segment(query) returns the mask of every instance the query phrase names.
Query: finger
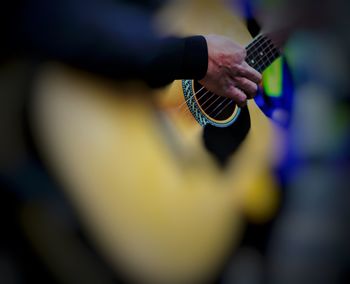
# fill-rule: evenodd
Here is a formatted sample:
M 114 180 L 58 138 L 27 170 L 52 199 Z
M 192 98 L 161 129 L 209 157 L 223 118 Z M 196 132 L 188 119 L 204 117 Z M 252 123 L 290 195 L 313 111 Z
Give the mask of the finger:
M 225 95 L 227 97 L 232 99 L 239 107 L 243 107 L 245 106 L 247 101 L 247 97 L 245 93 L 241 90 L 233 85 L 231 85 L 231 86 L 227 91 Z
M 250 66 L 249 66 L 247 62 L 243 62 L 241 65 L 237 66 L 237 74 L 242 77 L 245 77 L 250 80 L 257 84 L 259 84 L 260 83 L 262 79 L 262 75 L 260 73 Z
M 257 84 L 253 82 L 246 78 L 242 77 L 235 77 L 231 79 L 235 82 L 235 86 L 237 87 L 244 92 L 249 99 L 253 98 L 256 96 L 258 88 Z

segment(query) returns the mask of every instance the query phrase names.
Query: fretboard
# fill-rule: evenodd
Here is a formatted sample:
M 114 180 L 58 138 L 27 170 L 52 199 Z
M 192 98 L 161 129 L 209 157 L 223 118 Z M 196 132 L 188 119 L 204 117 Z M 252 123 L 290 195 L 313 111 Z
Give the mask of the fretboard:
M 255 69 L 260 72 L 264 71 L 274 60 L 280 56 L 280 52 L 278 50 L 271 40 L 265 35 L 258 35 L 246 48 L 247 54 L 246 61 L 249 65 Z

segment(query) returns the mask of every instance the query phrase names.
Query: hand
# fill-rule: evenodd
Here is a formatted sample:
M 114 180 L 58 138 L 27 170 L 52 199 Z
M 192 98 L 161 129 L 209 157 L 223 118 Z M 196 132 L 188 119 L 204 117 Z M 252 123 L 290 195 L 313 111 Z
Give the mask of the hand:
M 249 99 L 253 98 L 256 94 L 258 86 L 257 86 L 261 81 L 262 77 L 260 73 L 248 65 L 245 60 L 246 54 L 246 50 L 226 37 L 214 35 L 205 36 L 208 47 L 208 69 L 205 77 L 198 82 L 208 90 L 218 95 L 233 99 L 236 104 L 241 107 L 245 106 L 248 98 Z

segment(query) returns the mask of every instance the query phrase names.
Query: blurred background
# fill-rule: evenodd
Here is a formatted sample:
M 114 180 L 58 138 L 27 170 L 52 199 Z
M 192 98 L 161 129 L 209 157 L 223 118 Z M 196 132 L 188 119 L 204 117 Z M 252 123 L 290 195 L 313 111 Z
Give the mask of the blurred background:
M 38 0 L 7 4 L 1 12 L 3 40 L 23 44 L 17 53 L 9 43 L 1 46 L 0 89 L 0 220 L 0 283 L 251 283 L 350 283 L 350 278 L 350 195 L 349 191 L 350 155 L 350 118 L 349 57 L 350 37 L 347 30 L 349 5 L 346 1 L 229 0 L 108 1 L 95 5 L 90 1 L 65 1 L 50 5 Z M 114 80 L 102 72 L 87 72 L 84 64 L 74 67 L 60 59 L 62 47 L 54 38 L 55 16 L 74 47 L 83 43 L 75 25 L 86 18 L 109 27 L 118 18 L 116 29 L 138 38 L 148 38 L 137 26 L 146 22 L 159 37 L 164 35 L 223 34 L 246 46 L 260 31 L 293 29 L 280 57 L 263 74 L 263 83 L 254 102 L 249 102 L 249 111 L 228 129 L 218 130 L 199 127 L 185 108 L 179 109 L 184 100 L 180 81 L 155 90 L 137 81 Z M 25 18 L 31 36 L 28 41 L 21 42 L 22 32 L 14 27 Z M 41 47 L 57 60 L 39 60 Z M 34 48 L 38 54 L 27 56 L 22 50 Z M 146 46 L 137 46 L 140 57 Z M 36 22 L 37 17 L 47 20 Z

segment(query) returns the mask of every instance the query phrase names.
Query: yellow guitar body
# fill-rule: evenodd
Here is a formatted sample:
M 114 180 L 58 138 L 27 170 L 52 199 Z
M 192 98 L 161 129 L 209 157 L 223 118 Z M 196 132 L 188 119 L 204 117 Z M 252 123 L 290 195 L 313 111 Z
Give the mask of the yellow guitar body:
M 43 66 L 36 82 L 32 118 L 37 143 L 48 165 L 62 183 L 66 194 L 78 211 L 82 223 L 93 242 L 110 263 L 123 271 L 134 281 L 156 283 L 202 283 L 212 278 L 240 239 L 243 227 L 241 217 L 244 213 L 257 222 L 270 218 L 277 205 L 277 192 L 270 170 L 281 154 L 278 142 L 282 140 L 283 133 L 270 122 L 251 100 L 249 104 L 251 119 L 251 129 L 246 139 L 232 158 L 225 170 L 221 169 L 203 146 L 200 127 L 185 109 L 177 108 L 184 101 L 180 81 L 164 89 L 155 92 L 138 83 L 118 84 L 103 80 L 53 63 Z M 250 37 L 239 17 L 235 15 L 220 1 L 174 1 L 160 13 L 158 19 L 171 32 L 179 34 L 201 34 L 216 33 L 226 35 L 243 44 L 250 42 Z

